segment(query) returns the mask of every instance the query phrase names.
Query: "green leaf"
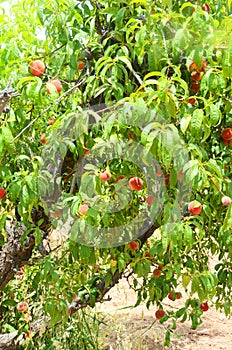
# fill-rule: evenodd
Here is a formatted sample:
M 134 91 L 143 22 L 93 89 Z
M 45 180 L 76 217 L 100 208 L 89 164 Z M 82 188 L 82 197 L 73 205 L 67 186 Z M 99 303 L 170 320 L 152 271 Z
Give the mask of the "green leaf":
M 191 120 L 190 128 L 191 132 L 191 134 L 195 137 L 200 138 L 201 133 L 202 129 L 202 124 L 204 113 L 203 115 L 203 110 L 199 109 L 195 109 L 197 110 L 194 110 Z
M 227 210 L 224 220 L 223 224 L 220 230 L 221 232 L 232 231 L 232 205 L 230 205 L 227 209 Z
M 128 57 L 124 56 L 119 56 L 115 58 L 115 61 L 119 61 L 117 60 L 124 62 L 122 63 L 126 63 L 125 64 L 130 71 L 134 70 L 132 68 L 132 67 L 131 63 Z
M 41 80 L 40 79 L 36 77 L 34 76 L 28 76 L 30 77 L 25 77 L 20 80 L 19 81 L 17 84 L 17 88 L 18 90 L 21 86 L 22 85 L 25 83 L 32 82 L 36 82 L 39 80 L 37 79 Z
M 184 307 L 180 309 L 176 312 L 176 315 L 179 319 L 183 314 L 184 316 L 185 311 L 186 313 L 186 308 Z
M 216 126 L 219 122 L 221 119 L 221 114 L 220 110 L 215 104 L 211 104 L 210 107 L 210 123 L 212 126 Z
M 183 117 L 180 122 L 180 127 L 183 134 L 187 133 L 186 132 L 186 130 L 187 130 L 191 120 L 191 115 L 187 115 Z
M 186 250 L 187 252 L 190 251 L 193 245 L 193 232 L 190 226 L 186 225 L 184 228 L 183 243 L 185 247 L 186 245 Z
M 2 135 L 3 143 L 7 146 L 11 145 L 10 144 L 13 140 L 13 136 L 11 131 L 9 127 L 7 126 L 2 126 Z
M 122 7 L 117 13 L 115 19 L 115 24 L 117 29 L 122 29 L 120 28 L 124 27 L 123 21 L 124 15 L 126 11 L 126 7 Z
M 183 275 L 182 278 L 182 284 L 184 288 L 185 290 L 189 284 L 191 280 L 191 277 L 188 275 Z

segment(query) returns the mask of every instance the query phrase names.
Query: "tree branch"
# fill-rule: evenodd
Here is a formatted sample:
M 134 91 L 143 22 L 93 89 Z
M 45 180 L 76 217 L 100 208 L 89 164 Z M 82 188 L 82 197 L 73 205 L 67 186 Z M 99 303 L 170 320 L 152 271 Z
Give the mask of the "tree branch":
M 110 269 L 103 278 L 99 281 L 99 280 L 91 287 L 95 287 L 97 294 L 96 302 L 102 302 L 110 299 L 104 299 L 104 297 L 119 281 L 123 276 L 124 271 L 120 271 L 117 269 L 113 274 Z M 68 306 L 69 310 L 69 314 L 71 315 L 81 309 L 86 307 L 90 305 L 90 295 L 86 292 L 81 291 L 73 301 Z M 2 334 L 0 336 L 0 349 L 8 350 L 15 349 L 15 341 L 17 342 L 18 331 L 17 332 Z M 38 335 L 42 329 L 49 329 L 49 325 L 50 317 L 40 317 L 31 324 L 31 330 L 34 336 Z M 145 233 L 137 238 L 141 241 L 140 250 L 144 244 L 147 240 L 159 226 L 152 225 Z M 106 276 L 111 273 L 111 282 L 109 285 L 106 280 Z M 131 254 L 131 259 L 127 263 L 125 270 L 134 258 Z

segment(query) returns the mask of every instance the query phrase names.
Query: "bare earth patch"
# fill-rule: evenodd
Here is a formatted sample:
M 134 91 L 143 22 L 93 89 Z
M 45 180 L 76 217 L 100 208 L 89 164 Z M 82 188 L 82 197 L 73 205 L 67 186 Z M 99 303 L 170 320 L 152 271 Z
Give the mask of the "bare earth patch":
M 129 308 L 135 304 L 136 298 L 136 294 L 128 286 L 127 281 L 123 280 L 116 287 L 108 293 L 113 299 L 109 302 L 105 302 L 97 306 L 96 310 L 105 316 L 104 319 L 107 325 L 103 326 L 101 337 L 103 337 L 106 349 L 113 350 L 161 350 L 165 349 L 180 350 L 232 350 L 232 319 L 228 319 L 221 313 L 212 308 L 203 314 L 203 323 L 195 330 L 190 330 L 190 322 L 185 322 L 184 324 L 178 323 L 177 329 L 174 334 L 180 334 L 180 338 L 172 337 L 172 345 L 168 348 L 163 346 L 163 342 L 165 333 L 165 328 L 156 320 L 154 315 L 156 310 L 153 306 L 148 311 L 144 304 L 134 308 Z M 185 304 L 185 297 L 183 294 L 183 298 L 174 302 L 169 300 L 165 300 L 165 307 L 178 307 Z
M 172 336 L 172 345 L 168 348 L 163 346 L 165 333 L 165 328 L 156 320 L 155 315 L 156 307 L 151 307 L 149 311 L 144 304 L 140 304 L 137 308 L 132 308 L 136 301 L 136 295 L 134 291 L 130 289 L 126 280 L 122 279 L 117 286 L 111 289 L 108 295 L 113 299 L 109 302 L 104 302 L 96 306 L 96 311 L 100 313 L 106 324 L 101 327 L 101 332 L 100 337 L 106 349 L 111 350 L 209 350 L 232 350 L 232 319 L 227 319 L 224 314 L 211 307 L 208 311 L 204 313 L 202 319 L 204 323 L 195 330 L 190 330 L 191 323 L 187 321 L 183 324 L 179 322 L 175 333 L 178 337 Z M 58 230 L 54 230 L 50 238 L 50 246 L 53 248 L 62 243 L 64 239 L 64 235 Z M 186 298 L 186 294 L 181 290 L 183 296 L 180 300 L 172 301 L 166 299 L 164 304 L 165 308 L 174 307 L 178 308 L 184 306 Z M 209 267 L 212 272 L 215 265 L 218 261 L 216 257 L 211 257 Z

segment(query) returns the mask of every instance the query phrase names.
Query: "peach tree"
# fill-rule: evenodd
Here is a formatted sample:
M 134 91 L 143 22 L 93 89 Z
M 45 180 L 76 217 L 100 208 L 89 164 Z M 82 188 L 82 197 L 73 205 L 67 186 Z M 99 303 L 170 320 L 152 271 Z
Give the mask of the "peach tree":
M 217 2 L 129 0 L 121 1 L 79 1 L 51 0 L 34 2 L 21 0 L 1 7 L 1 37 L 0 60 L 1 76 L 0 97 L 0 313 L 0 345 L 3 349 L 53 347 L 52 333 L 74 320 L 80 310 L 105 300 L 105 296 L 121 278 L 127 277 L 130 287 L 137 292 L 136 306 L 143 302 L 154 311 L 154 318 L 166 327 L 165 345 L 169 344 L 177 323 L 191 320 L 193 330 L 202 322 L 202 314 L 214 305 L 228 316 L 231 312 L 232 269 L 231 262 L 232 250 L 231 233 L 232 227 L 231 182 L 232 110 L 231 88 L 232 68 L 232 4 L 230 0 Z M 180 308 L 165 306 L 165 297 L 174 301 L 181 298 L 181 290 L 188 295 Z M 96 340 L 78 337 L 79 347 L 97 349 Z M 75 345 L 80 327 L 72 340 L 62 339 L 63 346 Z M 218 260 L 213 267 L 210 263 L 211 256 Z M 83 315 L 82 322 L 88 323 Z

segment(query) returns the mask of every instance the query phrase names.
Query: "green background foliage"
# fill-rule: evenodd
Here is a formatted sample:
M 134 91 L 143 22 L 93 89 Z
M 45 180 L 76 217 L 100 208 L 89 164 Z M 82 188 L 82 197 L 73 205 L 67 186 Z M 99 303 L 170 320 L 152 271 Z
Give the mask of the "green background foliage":
M 179 311 L 167 310 L 163 323 L 170 317 L 174 328 L 177 320 L 183 322 L 190 317 L 194 329 L 201 321 L 200 303 L 207 300 L 229 316 L 231 312 L 232 258 L 232 206 L 222 207 L 221 200 L 223 195 L 232 196 L 231 171 L 231 142 L 225 145 L 220 133 L 232 125 L 231 79 L 232 75 L 232 1 L 208 1 L 210 12 L 202 9 L 203 2 L 134 0 L 100 1 L 27 1 L 12 2 L 9 13 L 0 5 L 0 54 L 1 88 L 4 89 L 9 79 L 19 95 L 10 101 L 10 112 L 0 116 L 0 186 L 6 189 L 7 194 L 0 204 L 0 246 L 7 242 L 7 223 L 14 217 L 16 208 L 27 229 L 21 243 L 34 230 L 37 246 L 42 240 L 41 222 L 36 225 L 31 217 L 33 209 L 43 205 L 38 181 L 42 178 L 45 184 L 45 195 L 49 180 L 40 171 L 45 146 L 39 140 L 43 132 L 51 143 L 54 154 L 59 151 L 64 159 L 69 151 L 74 160 L 82 157 L 85 149 L 100 149 L 102 144 L 109 142 L 116 146 L 120 139 L 132 140 L 142 145 L 144 150 L 157 160 L 164 175 L 171 174 L 163 199 L 163 210 L 156 223 L 159 229 L 139 251 L 131 252 L 129 244 L 111 248 L 94 248 L 68 240 L 59 252 L 40 259 L 36 250 L 22 277 L 13 279 L 1 293 L 1 313 L 0 330 L 3 332 L 16 329 L 27 333 L 30 323 L 16 310 L 17 303 L 22 300 L 28 301 L 32 321 L 43 314 L 51 316 L 51 326 L 68 322 L 68 305 L 79 292 L 90 294 L 90 306 L 94 306 L 99 297 L 96 285 L 104 275 L 107 283 L 111 284 L 111 273 L 117 269 L 121 272 L 128 269 L 133 270 L 133 283 L 138 296 L 137 305 L 142 301 L 162 308 L 162 301 L 170 292 L 182 285 L 190 297 Z M 100 197 L 110 201 L 117 191 L 114 184 L 117 176 L 124 175 L 126 180 L 133 176 L 143 176 L 134 164 L 117 160 L 89 169 L 82 178 L 82 190 L 87 192 L 91 183 L 92 188 Z M 127 210 L 111 215 L 101 215 L 92 209 L 85 217 L 76 219 L 76 225 L 92 224 L 96 227 L 110 227 L 133 218 L 134 213 L 146 209 L 147 184 L 140 193 L 134 193 Z M 107 113 L 102 117 L 106 124 L 97 115 L 93 127 L 88 117 L 78 120 L 83 111 L 94 105 L 105 104 L 111 108 L 118 102 L 134 106 L 134 114 L 122 113 L 111 119 Z M 70 210 L 74 218 L 84 198 L 77 192 L 72 191 L 72 177 L 60 178 L 63 195 L 58 207 L 64 208 L 63 221 Z M 190 89 L 193 81 L 189 67 L 193 60 L 200 67 L 204 59 L 207 63 L 197 92 Z M 182 185 L 191 184 L 191 193 L 175 212 L 176 196 L 180 190 L 177 169 L 183 174 Z M 36 59 L 43 60 L 47 69 L 40 78 L 30 74 L 30 63 Z M 60 95 L 55 91 L 48 95 L 45 84 L 52 78 L 60 79 L 63 89 Z M 197 199 L 203 206 L 202 214 L 192 217 L 187 210 L 188 202 Z M 180 138 L 188 155 L 188 161 L 180 153 L 178 167 L 176 163 L 177 155 L 171 152 Z M 107 184 L 100 183 L 98 175 L 107 166 L 113 176 Z M 209 255 L 216 255 L 220 258 L 214 272 L 208 270 Z M 28 349 L 47 341 L 42 334 L 39 339 L 31 340 L 24 346 Z M 173 229 L 166 225 L 173 212 L 180 219 Z M 161 276 L 156 279 L 151 271 L 163 265 Z M 60 131 L 69 129 L 74 124 L 76 128 L 71 136 Z M 77 69 L 80 61 L 85 63 L 83 70 Z M 56 119 L 52 125 L 47 124 L 50 118 Z

